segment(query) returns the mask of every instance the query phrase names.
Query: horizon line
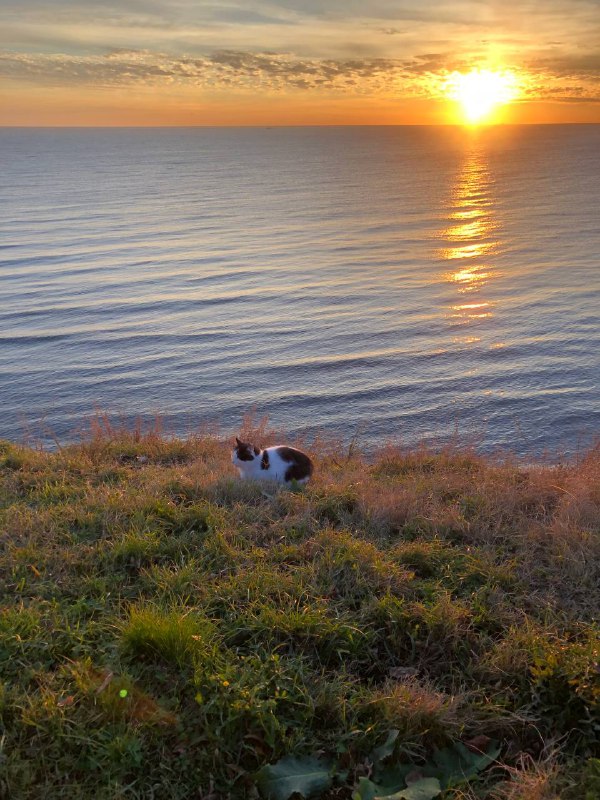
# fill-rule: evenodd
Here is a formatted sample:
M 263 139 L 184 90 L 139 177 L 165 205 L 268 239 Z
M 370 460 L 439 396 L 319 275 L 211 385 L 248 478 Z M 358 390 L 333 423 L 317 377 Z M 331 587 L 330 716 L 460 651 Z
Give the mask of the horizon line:
M 479 130 L 499 128 L 548 126 L 589 126 L 600 125 L 600 121 L 562 121 L 560 122 L 529 122 L 511 123 L 507 122 L 475 124 L 461 123 L 324 123 L 289 124 L 281 123 L 256 124 L 252 123 L 244 124 L 191 124 L 187 125 L 175 124 L 129 124 L 63 125 L 0 125 L 0 130 L 105 129 L 220 129 L 226 128 L 237 129 L 251 128 L 256 129 L 297 128 L 396 128 L 400 127 L 423 128 L 462 128 L 468 130 Z

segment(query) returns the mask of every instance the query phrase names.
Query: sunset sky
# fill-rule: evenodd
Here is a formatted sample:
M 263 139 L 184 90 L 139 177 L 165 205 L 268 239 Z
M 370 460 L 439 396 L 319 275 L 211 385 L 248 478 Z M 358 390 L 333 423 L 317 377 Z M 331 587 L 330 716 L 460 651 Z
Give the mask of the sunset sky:
M 462 122 L 456 102 L 448 98 L 448 76 L 473 70 L 510 71 L 518 85 L 518 97 L 497 110 L 494 121 L 521 122 L 600 122 L 600 0 L 359 0 L 112 0 L 0 0 L 0 125 L 182 125 L 407 124 Z

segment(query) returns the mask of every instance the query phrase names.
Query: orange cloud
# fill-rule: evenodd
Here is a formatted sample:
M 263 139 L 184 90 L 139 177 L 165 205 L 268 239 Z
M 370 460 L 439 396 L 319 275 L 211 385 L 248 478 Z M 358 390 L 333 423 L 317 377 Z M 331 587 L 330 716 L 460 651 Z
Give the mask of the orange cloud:
M 0 124 L 282 124 L 403 123 L 445 122 L 453 119 L 443 87 L 450 73 L 482 69 L 509 69 L 520 77 L 520 99 L 503 111 L 505 121 L 600 121 L 600 32 L 595 0 L 548 0 L 543 6 L 518 0 L 501 4 L 495 0 L 433 0 L 425 5 L 419 0 L 373 0 L 367 6 L 354 0 L 232 0 L 225 5 L 203 0 L 113 0 L 100 4 L 87 0 L 55 0 L 50 7 L 45 0 L 5 0 L 4 22 L 0 37 L 0 77 L 5 85 Z

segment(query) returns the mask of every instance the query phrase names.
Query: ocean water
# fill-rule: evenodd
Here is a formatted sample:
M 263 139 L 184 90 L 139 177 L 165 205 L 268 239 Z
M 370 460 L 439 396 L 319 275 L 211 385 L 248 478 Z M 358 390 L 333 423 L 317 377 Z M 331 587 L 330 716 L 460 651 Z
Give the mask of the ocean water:
M 440 444 L 457 434 L 484 449 L 509 448 L 521 455 L 576 452 L 600 433 L 600 126 L 506 126 L 479 130 L 445 127 L 1 130 L 0 246 L 0 436 L 15 440 L 28 436 L 67 442 L 96 409 L 130 418 L 162 416 L 165 428 L 180 435 L 216 421 L 224 432 L 236 432 L 243 414 L 252 408 L 294 437 L 321 430 L 346 442 L 356 433 L 365 448 L 389 442 Z

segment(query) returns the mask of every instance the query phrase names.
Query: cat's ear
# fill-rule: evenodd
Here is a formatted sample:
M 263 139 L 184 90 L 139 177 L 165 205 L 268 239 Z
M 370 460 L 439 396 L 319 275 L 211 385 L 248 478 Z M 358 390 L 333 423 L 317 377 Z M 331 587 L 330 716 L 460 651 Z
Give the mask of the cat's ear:
M 255 455 L 257 456 L 259 455 L 261 451 L 260 450 L 257 446 L 254 446 L 253 449 Z
M 236 444 L 239 447 L 242 443 L 237 436 L 236 438 L 235 436 Z

